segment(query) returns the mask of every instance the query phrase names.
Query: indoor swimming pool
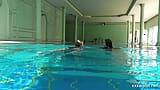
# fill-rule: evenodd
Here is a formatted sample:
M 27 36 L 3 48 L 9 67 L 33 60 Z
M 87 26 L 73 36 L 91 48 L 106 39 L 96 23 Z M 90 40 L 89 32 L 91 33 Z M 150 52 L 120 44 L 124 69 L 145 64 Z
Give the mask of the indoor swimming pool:
M 67 49 L 73 45 L 55 44 L 34 44 L 20 43 L 18 44 L 0 44 L 0 90 L 160 90 L 160 50 L 155 47 L 144 47 L 143 49 L 135 48 L 124 48 L 109 50 L 105 50 L 100 48 L 101 46 L 88 45 L 80 49 Z

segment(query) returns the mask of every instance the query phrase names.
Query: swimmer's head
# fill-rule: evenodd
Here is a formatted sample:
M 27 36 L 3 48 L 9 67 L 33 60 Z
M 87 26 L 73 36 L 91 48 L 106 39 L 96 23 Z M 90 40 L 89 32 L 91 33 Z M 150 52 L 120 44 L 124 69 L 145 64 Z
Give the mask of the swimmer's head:
M 109 49 L 113 48 L 112 43 L 113 42 L 109 39 L 105 39 L 105 48 L 111 48 Z
M 83 42 L 79 41 L 81 40 L 76 40 L 75 45 L 77 47 L 82 47 L 83 46 Z

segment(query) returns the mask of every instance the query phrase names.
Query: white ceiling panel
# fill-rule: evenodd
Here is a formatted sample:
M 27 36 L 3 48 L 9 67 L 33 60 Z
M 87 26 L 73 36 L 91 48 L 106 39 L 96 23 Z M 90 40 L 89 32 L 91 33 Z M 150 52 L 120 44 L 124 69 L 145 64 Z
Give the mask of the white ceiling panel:
M 135 21 L 138 22 L 140 21 L 140 8 L 139 4 L 145 4 L 144 11 L 144 17 L 145 21 L 146 21 L 152 17 L 158 14 L 158 6 L 159 0 L 136 0 L 136 2 L 133 6 L 133 7 L 130 12 L 128 16 L 127 15 L 119 17 L 117 16 L 121 14 L 126 14 L 126 13 L 130 6 L 133 0 L 46 0 L 49 2 L 53 3 L 55 6 L 60 7 L 66 7 L 67 11 L 67 14 L 79 15 L 80 19 L 85 21 L 88 22 L 122 22 L 131 21 L 131 15 L 135 15 Z M 99 17 L 95 17 L 89 18 L 85 16 L 101 16 Z M 70 4 L 67 3 L 69 2 Z M 79 14 L 81 13 L 82 15 Z
M 131 0 L 69 0 L 75 7 L 79 9 L 79 11 L 83 13 L 83 15 L 88 16 L 95 16 L 108 15 L 112 15 L 125 14 L 127 11 L 131 3 Z

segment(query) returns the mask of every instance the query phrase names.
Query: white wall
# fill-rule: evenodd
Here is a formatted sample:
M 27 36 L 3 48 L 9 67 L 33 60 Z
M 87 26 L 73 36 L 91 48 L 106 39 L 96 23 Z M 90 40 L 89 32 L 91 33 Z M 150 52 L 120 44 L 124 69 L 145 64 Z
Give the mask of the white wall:
M 44 33 L 46 33 L 47 37 L 47 41 L 62 41 L 62 10 L 61 8 L 57 8 L 53 5 L 49 3 L 44 0 L 42 2 L 42 13 L 45 14 L 47 20 L 46 21 L 46 31 L 48 32 L 44 32 L 44 30 L 41 32 Z M 45 35 L 41 34 L 44 36 L 41 38 L 45 38 Z
M 53 5 L 46 0 L 2 0 L 3 2 L 1 6 L 0 7 L 0 40 L 28 40 L 47 41 L 62 41 L 62 36 L 63 30 L 62 26 L 64 22 L 62 21 L 63 17 L 63 13 L 62 8 L 58 8 Z M 44 13 L 45 15 L 45 19 L 44 16 L 42 20 L 41 16 L 41 10 L 43 15 Z M 41 23 L 46 25 L 41 27 Z
M 36 0 L 8 0 L 9 10 L 9 23 L 10 21 L 9 28 L 10 26 L 9 35 L 9 40 L 35 40 L 35 36 L 36 32 L 35 30 L 36 22 L 36 8 L 35 10 L 36 4 L 35 5 L 36 1 Z
M 6 40 L 8 36 L 9 26 L 8 28 L 9 22 L 9 12 L 7 0 L 2 0 L 2 2 L 0 8 L 0 40 Z
M 145 23 L 146 24 L 146 28 L 147 30 L 153 27 L 158 25 L 158 16 L 156 16 L 150 19 L 150 20 Z

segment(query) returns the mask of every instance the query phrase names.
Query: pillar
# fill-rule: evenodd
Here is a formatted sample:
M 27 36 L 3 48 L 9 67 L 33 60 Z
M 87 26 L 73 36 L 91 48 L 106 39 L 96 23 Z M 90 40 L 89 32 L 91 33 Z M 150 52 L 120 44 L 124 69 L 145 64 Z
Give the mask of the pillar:
M 129 37 L 130 27 L 130 23 L 131 22 L 127 21 L 127 47 L 129 47 Z
M 41 30 L 41 0 L 36 0 L 36 30 L 35 37 L 36 41 L 41 41 L 41 36 L 42 38 L 41 33 L 42 33 Z
M 85 22 L 83 20 L 82 25 L 82 41 L 84 41 L 85 37 L 84 38 L 85 28 Z
M 135 34 L 135 17 L 136 16 L 132 15 L 132 36 L 131 47 L 134 48 L 134 44 Z
M 156 46 L 159 46 L 160 44 L 160 0 L 159 1 L 159 8 L 158 12 L 159 10 L 158 15 L 158 30 L 157 41 Z
M 75 42 L 77 40 L 77 36 L 78 28 L 77 29 L 78 23 L 78 16 L 76 14 L 75 19 Z
M 140 4 L 140 30 L 139 43 L 139 47 L 142 48 L 143 42 L 142 43 L 143 38 L 142 40 L 143 35 L 144 25 L 144 4 Z
M 66 19 L 66 8 L 64 6 L 62 9 L 62 42 L 65 42 L 65 31 Z

